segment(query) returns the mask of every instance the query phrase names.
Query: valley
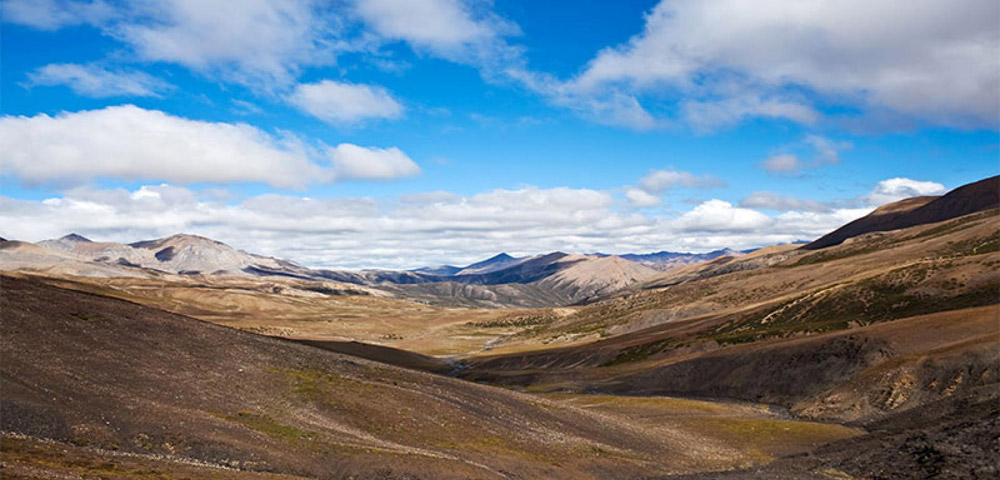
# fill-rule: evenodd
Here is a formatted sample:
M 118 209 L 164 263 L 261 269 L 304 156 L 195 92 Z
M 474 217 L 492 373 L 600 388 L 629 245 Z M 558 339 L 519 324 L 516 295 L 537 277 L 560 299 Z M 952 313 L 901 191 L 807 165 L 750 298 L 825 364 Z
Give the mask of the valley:
M 888 205 L 814 242 L 705 254 L 543 254 L 518 258 L 504 254 L 466 266 L 443 265 L 406 271 L 309 269 L 290 261 L 250 254 L 202 237 L 183 235 L 129 244 L 94 242 L 77 234 L 34 244 L 5 239 L 0 246 L 2 302 L 2 422 L 5 478 L 593 478 L 916 478 L 987 478 L 996 473 L 1000 358 L 1000 177 L 993 177 L 936 197 L 919 197 Z

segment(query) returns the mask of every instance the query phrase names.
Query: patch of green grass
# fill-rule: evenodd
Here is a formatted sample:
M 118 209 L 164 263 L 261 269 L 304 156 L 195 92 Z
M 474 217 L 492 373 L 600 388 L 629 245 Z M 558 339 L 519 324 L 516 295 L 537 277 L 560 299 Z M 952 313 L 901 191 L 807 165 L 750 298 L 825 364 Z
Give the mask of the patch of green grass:
M 347 377 L 324 371 L 309 369 L 275 369 L 268 370 L 282 375 L 290 381 L 293 393 L 302 400 L 328 402 L 332 397 L 328 393 L 330 389 L 338 389 L 359 392 L 372 391 L 375 387 L 371 384 Z
M 863 431 L 840 425 L 814 422 L 768 418 L 724 417 L 704 417 L 693 419 L 682 419 L 686 424 L 700 433 L 715 437 L 720 437 L 748 452 L 758 461 L 769 461 L 789 448 L 813 447 L 832 441 L 862 435 Z
M 972 227 L 978 224 L 980 220 L 994 218 L 1000 215 L 1000 211 L 993 209 L 957 219 L 923 231 L 917 234 L 903 238 L 873 240 L 869 243 L 864 245 L 847 247 L 840 245 L 821 250 L 816 253 L 804 256 L 794 263 L 781 266 L 791 267 L 815 264 L 871 253 L 886 249 L 905 242 L 917 239 L 929 239 L 949 234 Z M 973 252 L 952 252 L 959 255 L 975 255 L 1000 250 L 1000 240 L 994 236 L 985 246 Z M 972 244 L 978 241 L 971 240 Z
M 781 265 L 787 267 L 794 267 L 822 263 L 875 252 L 881 250 L 886 246 L 882 243 L 875 243 L 856 248 L 848 248 L 840 245 L 832 247 L 832 250 L 822 250 L 816 253 L 804 256 L 799 259 L 794 263 L 786 266 Z
M 626 348 L 620 351 L 618 355 L 614 358 L 601 364 L 602 367 L 606 367 L 645 360 L 652 355 L 660 352 L 666 349 L 667 340 L 661 340 Z
M 0 440 L 3 446 L 4 473 L 1 478 L 60 478 L 146 480 L 152 479 L 163 480 L 224 480 L 253 478 L 258 479 L 289 479 L 289 476 L 243 471 L 234 471 L 173 462 L 162 458 L 152 459 L 136 457 L 108 456 L 106 452 L 94 449 L 78 449 L 70 445 L 52 442 L 43 442 L 33 439 L 3 436 Z M 28 477 L 20 476 L 27 470 Z
M 898 269 L 827 293 L 816 291 L 801 296 L 780 305 L 758 310 L 753 314 L 723 324 L 703 334 L 702 338 L 714 340 L 722 344 L 735 344 L 751 342 L 772 337 L 781 337 L 805 333 L 820 333 L 850 328 L 851 324 L 864 325 L 949 310 L 998 304 L 997 292 L 1000 288 L 1000 282 L 988 282 L 963 289 L 958 283 L 945 280 L 930 284 L 935 265 L 918 264 Z M 944 294 L 928 294 L 918 289 L 935 285 L 942 288 Z
M 465 326 L 481 328 L 501 328 L 526 327 L 550 323 L 556 318 L 552 315 L 517 315 L 499 319 L 474 322 L 467 322 Z
M 291 426 L 282 424 L 267 415 L 244 411 L 236 414 L 223 417 L 227 420 L 234 421 L 274 439 L 291 445 L 300 446 L 310 443 L 316 440 L 317 436 L 317 432 L 307 431 Z
M 982 238 L 977 238 L 949 244 L 947 248 L 939 252 L 946 255 L 961 256 L 972 256 L 993 253 L 1000 251 L 1000 234 Z
M 923 231 L 917 234 L 900 240 L 901 241 L 924 238 L 933 238 L 969 228 L 977 224 L 979 220 L 994 218 L 1000 215 L 1000 211 L 996 209 L 992 209 L 963 217 L 959 219 L 950 221 L 929 229 Z

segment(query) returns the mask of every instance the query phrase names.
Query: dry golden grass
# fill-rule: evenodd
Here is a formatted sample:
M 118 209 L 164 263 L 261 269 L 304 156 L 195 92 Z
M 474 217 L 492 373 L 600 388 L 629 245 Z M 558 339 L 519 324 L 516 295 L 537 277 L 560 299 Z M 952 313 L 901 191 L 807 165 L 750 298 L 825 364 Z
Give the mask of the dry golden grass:
M 209 276 L 187 278 L 171 276 L 157 279 L 93 278 L 85 277 L 39 278 L 53 285 L 119 298 L 211 322 L 266 335 L 315 340 L 353 340 L 384 345 L 430 355 L 454 355 L 481 351 L 492 342 L 523 330 L 515 319 L 522 317 L 558 317 L 547 309 L 444 308 L 385 296 L 380 292 L 352 285 L 266 278 Z M 376 293 L 372 295 L 355 294 L 366 291 Z M 564 315 L 568 309 L 554 309 Z
M 541 396 L 558 403 L 609 415 L 636 428 L 662 432 L 666 435 L 680 435 L 708 450 L 722 451 L 729 450 L 737 452 L 730 458 L 731 466 L 743 468 L 766 463 L 778 457 L 807 451 L 826 443 L 865 434 L 863 430 L 836 424 L 796 420 L 765 405 L 740 402 L 723 402 L 664 396 L 632 396 L 589 394 L 555 393 Z

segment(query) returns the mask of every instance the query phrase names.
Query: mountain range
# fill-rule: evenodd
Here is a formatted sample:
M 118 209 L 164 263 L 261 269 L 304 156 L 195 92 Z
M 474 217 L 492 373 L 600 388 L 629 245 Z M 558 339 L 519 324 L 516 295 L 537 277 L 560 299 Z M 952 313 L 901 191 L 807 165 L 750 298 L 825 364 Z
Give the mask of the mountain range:
M 727 249 L 702 254 L 666 252 L 642 255 L 570 254 L 559 252 L 516 258 L 505 253 L 461 267 L 447 265 L 406 270 L 364 270 L 356 271 L 307 268 L 291 261 L 244 252 L 212 239 L 185 234 L 127 244 L 94 241 L 73 232 L 61 238 L 32 243 L 7 240 L 0 243 L 0 268 L 7 270 L 27 270 L 72 276 L 95 277 L 145 277 L 162 275 L 211 276 L 225 275 L 294 278 L 306 280 L 322 280 L 385 288 L 403 296 L 417 296 L 429 301 L 447 301 L 476 305 L 507 305 L 538 306 L 552 304 L 568 304 L 607 294 L 649 279 L 672 267 L 743 253 Z
M 518 258 L 504 253 L 465 266 L 443 265 L 407 270 L 345 270 L 311 269 L 291 261 L 248 253 L 209 238 L 184 234 L 127 244 L 93 241 L 75 233 L 57 239 L 41 241 L 35 244 L 6 240 L 0 243 L 0 269 L 88 277 L 146 277 L 162 275 L 225 275 L 290 278 L 344 283 L 378 288 L 397 296 L 445 305 L 464 306 L 515 306 L 538 307 L 586 302 L 643 284 L 662 284 L 685 266 L 736 258 L 755 252 L 725 249 L 704 253 L 683 253 L 664 251 L 646 254 L 569 254 L 562 251 Z M 857 236 L 936 222 L 995 207 L 1000 201 L 997 192 L 998 177 L 992 177 L 956 189 L 941 197 L 915 197 L 886 205 L 800 248 L 810 251 L 838 244 Z

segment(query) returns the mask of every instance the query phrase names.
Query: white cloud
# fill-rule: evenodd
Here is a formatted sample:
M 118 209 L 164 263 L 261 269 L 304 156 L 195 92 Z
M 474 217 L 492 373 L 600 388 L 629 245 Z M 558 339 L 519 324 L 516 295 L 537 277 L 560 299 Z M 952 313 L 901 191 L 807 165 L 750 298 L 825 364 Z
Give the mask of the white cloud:
M 756 118 L 769 118 L 811 124 L 825 120 L 816 105 L 830 106 L 873 119 L 889 119 L 899 124 L 997 128 L 1000 115 L 1000 46 L 996 40 L 997 1 L 989 0 L 959 0 L 947 4 L 934 0 L 913 0 L 904 9 L 890 2 L 823 0 L 797 2 L 786 0 L 663 0 L 646 15 L 643 30 L 621 45 L 604 48 L 569 81 L 529 69 L 524 49 L 507 41 L 520 33 L 518 26 L 497 14 L 489 0 L 354 0 L 332 4 L 308 0 L 203 2 L 188 0 L 114 3 L 61 0 L 7 0 L 5 21 L 47 29 L 90 23 L 131 46 L 141 60 L 172 62 L 271 92 L 286 93 L 305 66 L 334 64 L 344 52 L 375 52 L 387 42 L 404 41 L 416 52 L 474 66 L 490 81 L 516 83 L 595 122 L 642 130 L 667 127 L 681 121 L 701 132 Z M 838 114 L 839 120 L 855 125 L 855 114 Z M 384 62 L 388 56 L 376 56 L 372 63 Z
M 927 181 L 920 181 L 907 178 L 898 177 L 881 181 L 874 188 L 865 198 L 869 205 L 873 205 L 877 206 L 914 196 L 943 195 L 946 191 L 944 185 L 935 182 Z
M 761 167 L 769 173 L 783 175 L 797 174 L 806 169 L 811 169 L 840 163 L 840 151 L 852 148 L 852 143 L 843 141 L 838 141 L 814 134 L 808 134 L 803 137 L 802 141 L 792 147 L 805 153 L 808 149 L 811 155 L 811 160 L 803 161 L 798 155 L 791 153 L 783 153 L 774 155 L 761 162 Z
M 101 0 L 89 2 L 69 0 L 10 0 L 4 3 L 5 21 L 48 30 L 83 24 L 93 25 L 109 36 L 129 45 L 139 60 L 177 63 L 199 72 L 220 76 L 226 80 L 251 86 L 268 92 L 280 90 L 292 84 L 303 66 L 334 64 L 339 53 L 364 49 L 365 38 L 349 38 L 344 34 L 347 22 L 344 12 L 311 0 L 220 0 L 210 2 L 189 0 L 133 1 L 109 4 Z
M 852 144 L 849 142 L 835 141 L 828 138 L 813 134 L 809 134 L 804 137 L 804 142 L 813 147 L 816 153 L 814 164 L 819 165 L 827 165 L 840 163 L 840 152 L 844 150 L 852 148 Z
M 675 220 L 675 224 L 685 230 L 702 232 L 741 231 L 749 231 L 763 228 L 768 226 L 774 221 L 765 214 L 750 209 L 737 207 L 728 202 L 716 199 L 712 199 L 702 203 L 690 211 L 685 213 Z
M 197 72 L 252 87 L 267 94 L 285 96 L 305 67 L 335 65 L 341 54 L 356 52 L 374 54 L 365 58 L 378 68 L 399 68 L 389 55 L 379 55 L 379 48 L 387 43 L 404 41 L 419 55 L 425 54 L 477 67 L 486 77 L 502 77 L 502 70 L 513 65 L 524 65 L 522 49 L 508 44 L 504 38 L 521 33 L 517 25 L 502 18 L 493 11 L 491 3 L 477 0 L 349 0 L 342 2 L 320 2 L 313 0 L 219 0 L 208 2 L 191 0 L 131 1 L 109 5 L 101 0 L 90 2 L 67 0 L 7 0 L 5 21 L 48 30 L 83 24 L 101 29 L 104 34 L 129 45 L 139 60 L 177 63 Z
M 334 156 L 321 158 L 324 145 L 313 146 L 295 136 L 270 134 L 250 125 L 192 120 L 130 105 L 87 111 L 49 115 L 0 117 L 0 144 L 5 145 L 4 155 L 0 159 L 0 172 L 28 183 L 79 183 L 98 178 L 113 178 L 125 180 L 156 180 L 184 184 L 204 182 L 218 183 L 259 182 L 278 187 L 300 187 L 314 183 L 330 182 L 343 177 L 370 178 L 390 178 L 418 173 L 420 169 L 399 149 L 364 148 L 346 144 L 330 150 Z
M 235 114 L 244 116 L 253 115 L 257 115 L 263 113 L 264 111 L 261 107 L 251 102 L 238 99 L 231 99 L 232 108 L 230 110 Z
M 826 213 L 834 210 L 835 205 L 829 203 L 806 199 L 762 191 L 752 193 L 740 201 L 739 205 L 743 207 L 759 209 L 765 209 L 783 211 L 792 211 Z
M 697 176 L 689 172 L 674 170 L 652 170 L 645 176 L 639 180 L 639 184 L 646 192 L 657 193 L 662 192 L 677 187 L 709 189 L 725 187 L 727 185 L 723 181 L 711 175 Z
M 76 94 L 98 98 L 120 96 L 157 97 L 165 91 L 173 88 L 173 86 L 144 72 L 132 70 L 124 70 L 112 71 L 96 65 L 58 64 L 48 64 L 28 74 L 28 86 L 42 86 L 65 85 L 72 89 Z
M 42 0 L 6 0 L 3 4 L 4 21 L 14 23 L 21 24 L 44 30 L 54 30 L 67 26 L 86 24 L 100 24 L 115 16 L 114 8 L 102 1 Z
M 803 240 L 815 239 L 841 226 L 870 213 L 874 209 L 870 207 L 855 207 L 853 208 L 839 208 L 826 212 L 802 211 L 795 210 L 782 213 L 774 217 L 776 224 L 781 226 L 781 230 L 804 232 L 798 239 Z
M 289 103 L 301 110 L 331 124 L 351 124 L 368 119 L 375 118 L 391 119 L 401 117 L 403 108 L 384 87 L 337 82 L 330 80 L 323 80 L 313 84 L 299 84 L 288 98 Z
M 496 15 L 490 8 L 489 3 L 463 0 L 355 0 L 355 11 L 379 36 L 391 40 L 404 40 L 419 52 L 427 52 L 454 61 L 474 64 L 483 67 L 489 67 L 502 59 L 512 59 L 519 53 L 504 41 L 502 37 L 519 33 L 519 29 L 513 24 Z
M 664 0 L 647 15 L 644 30 L 624 44 L 601 50 L 579 75 L 561 88 L 602 97 L 610 90 L 637 97 L 648 94 L 680 96 L 684 115 L 695 127 L 712 128 L 750 117 L 777 117 L 808 124 L 818 119 L 809 97 L 870 112 L 888 111 L 896 115 L 938 125 L 998 128 L 1000 47 L 996 39 L 997 2 L 990 0 L 963 0 L 947 3 L 930 0 L 911 1 L 903 9 L 891 2 L 820 0 L 807 2 L 720 0 Z M 807 97 L 791 95 L 796 91 L 806 91 Z
M 170 0 L 162 2 L 145 3 L 135 9 L 137 16 L 112 28 L 117 36 L 132 45 L 140 57 L 148 60 L 174 62 L 198 70 L 219 73 L 234 81 L 254 85 L 277 86 L 290 84 L 301 65 L 333 63 L 336 50 L 344 46 L 337 43 L 337 23 L 309 0 L 292 0 L 277 2 L 265 0 L 237 0 L 218 2 L 208 2 L 188 0 Z
M 787 173 L 796 172 L 803 168 L 803 165 L 796 155 L 792 154 L 780 154 L 769 157 L 760 164 L 767 171 L 773 173 Z
M 819 201 L 762 191 L 752 193 L 740 201 L 741 207 L 782 211 L 791 215 L 785 218 L 796 217 L 800 219 L 812 218 L 814 214 L 819 214 L 821 218 L 825 218 L 830 214 L 851 216 L 856 217 L 869 212 L 879 206 L 906 198 L 918 196 L 939 195 L 946 193 L 946 188 L 940 183 L 898 177 L 884 180 L 877 183 L 870 192 L 859 196 L 828 201 Z
M 661 198 L 642 189 L 631 187 L 625 189 L 625 195 L 630 205 L 640 208 L 656 206 L 662 203 Z
M 367 148 L 347 143 L 343 143 L 334 148 L 330 148 L 328 152 L 337 174 L 344 177 L 363 179 L 377 179 L 384 180 L 417 175 L 421 171 L 418 165 L 399 149 L 395 147 L 384 149 L 371 147 Z
M 798 101 L 779 98 L 765 98 L 754 95 L 741 95 L 741 96 L 709 101 L 689 100 L 682 102 L 682 118 L 697 131 L 705 132 L 737 124 L 749 118 L 760 117 L 767 117 L 788 120 L 803 124 L 814 124 L 820 115 L 810 106 Z

